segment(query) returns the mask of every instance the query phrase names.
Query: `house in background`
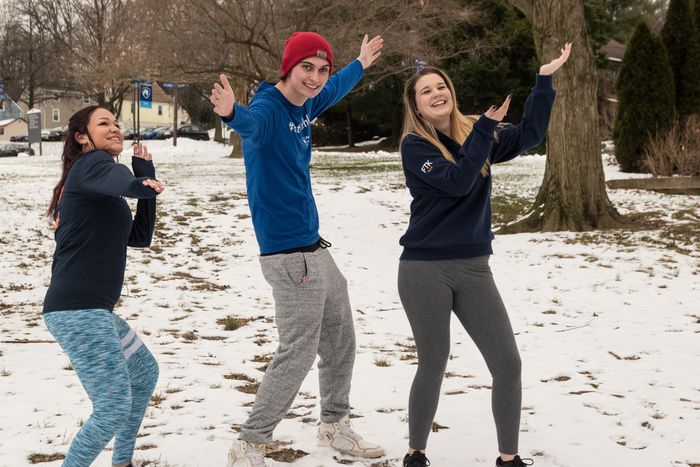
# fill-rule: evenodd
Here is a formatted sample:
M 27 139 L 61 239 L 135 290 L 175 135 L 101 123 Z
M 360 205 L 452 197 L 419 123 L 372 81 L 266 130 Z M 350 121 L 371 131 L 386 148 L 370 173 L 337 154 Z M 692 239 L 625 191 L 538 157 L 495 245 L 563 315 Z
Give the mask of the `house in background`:
M 604 140 L 608 140 L 612 138 L 612 133 L 617 113 L 617 104 L 618 102 L 615 89 L 615 84 L 626 48 L 625 44 L 611 40 L 599 49 L 606 57 L 608 65 L 606 69 L 598 70 L 598 102 L 599 124 L 600 137 Z
M 37 103 L 34 107 L 42 111 L 42 129 L 50 129 L 67 126 L 70 118 L 74 113 L 84 107 L 98 103 L 81 92 L 52 89 L 41 89 L 36 92 Z M 173 111 L 174 107 L 173 98 L 167 94 L 154 82 L 152 109 L 140 109 L 140 127 L 149 128 L 164 126 L 172 126 L 174 119 Z M 133 92 L 128 92 L 123 102 L 121 114 L 116 118 L 124 128 L 133 128 Z M 190 118 L 185 110 L 179 108 L 179 123 L 190 123 Z M 25 104 L 20 104 L 23 116 L 28 109 Z
M 0 120 L 0 142 L 10 141 L 10 138 L 14 136 L 19 136 L 26 135 L 28 130 L 27 126 L 27 122 L 22 118 L 9 118 L 11 119 Z
M 66 127 L 70 118 L 75 112 L 88 105 L 96 105 L 95 101 L 80 92 L 55 89 L 44 89 L 42 88 L 35 91 L 35 108 L 41 111 L 41 125 L 42 129 L 52 129 L 60 127 Z M 25 112 L 29 110 L 26 104 L 21 103 L 22 110 Z
M 174 122 L 174 99 L 164 91 L 157 83 L 153 82 L 152 91 L 152 109 L 141 108 L 140 113 L 139 124 L 140 128 L 152 128 L 166 126 L 172 126 Z M 134 128 L 134 118 L 133 114 L 134 110 L 134 92 L 129 92 L 124 100 L 121 113 L 118 119 L 125 128 Z M 183 124 L 187 124 L 191 122 L 190 116 L 182 107 L 178 107 L 178 125 Z
M 0 141 L 9 141 L 11 136 L 15 136 L 26 135 L 28 130 L 26 121 L 24 118 L 24 113 L 19 105 L 18 105 L 6 95 L 4 100 L 0 100 Z

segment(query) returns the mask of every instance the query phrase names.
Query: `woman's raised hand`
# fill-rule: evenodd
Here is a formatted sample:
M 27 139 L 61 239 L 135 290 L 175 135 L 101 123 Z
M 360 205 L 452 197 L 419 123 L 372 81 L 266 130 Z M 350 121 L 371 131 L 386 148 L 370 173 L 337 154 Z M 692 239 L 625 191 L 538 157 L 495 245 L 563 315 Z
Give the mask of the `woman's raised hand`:
M 133 145 L 133 157 L 143 159 L 148 161 L 152 160 L 152 156 L 145 145 L 140 144 L 142 143 L 137 143 Z M 164 192 L 164 187 L 161 182 L 153 179 L 147 179 L 142 181 L 143 185 L 147 186 L 151 188 L 158 193 Z
M 142 158 L 140 159 L 148 160 L 152 160 L 152 156 L 145 145 L 143 145 L 140 143 L 135 143 L 133 146 L 133 157 Z
M 497 108 L 495 106 L 491 106 L 485 113 L 484 115 L 488 118 L 495 121 L 501 122 L 507 113 L 511 100 L 511 94 L 505 100 L 501 106 Z
M 553 60 L 549 63 L 541 66 L 539 74 L 544 76 L 551 75 L 559 69 L 568 59 L 571 51 L 572 43 L 566 43 L 564 47 L 561 50 L 561 55 L 557 58 Z

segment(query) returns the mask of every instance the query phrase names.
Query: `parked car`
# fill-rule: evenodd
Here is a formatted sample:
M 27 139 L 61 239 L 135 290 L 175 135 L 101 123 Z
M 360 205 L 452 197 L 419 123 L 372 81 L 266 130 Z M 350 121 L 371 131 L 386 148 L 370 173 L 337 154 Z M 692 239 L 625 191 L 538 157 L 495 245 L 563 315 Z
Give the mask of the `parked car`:
M 44 141 L 49 141 L 49 136 L 51 132 L 51 130 L 47 129 L 42 129 L 41 132 L 41 140 Z
M 190 138 L 191 139 L 207 141 L 210 139 L 208 132 L 195 125 L 186 125 L 181 127 L 177 131 L 178 137 Z
M 0 147 L 0 157 L 17 157 L 18 153 L 17 149 L 11 144 L 6 144 L 1 146 Z
M 58 128 L 51 129 L 49 132 L 48 137 L 48 141 L 61 141 L 65 139 L 66 132 L 66 128 L 64 127 L 56 127 Z
M 172 137 L 173 133 L 172 127 L 166 126 L 164 127 L 160 127 L 156 129 L 156 132 L 154 136 L 154 139 L 163 140 Z
M 139 137 L 143 140 L 149 140 L 154 139 L 156 134 L 157 134 L 158 128 L 147 128 L 146 130 L 141 132 Z
M 8 143 L 0 146 L 0 157 L 17 157 L 19 153 L 27 153 L 34 156 L 35 152 L 33 149 L 29 150 L 28 144 L 24 143 Z
M 11 142 L 27 142 L 28 140 L 28 136 L 26 135 L 19 135 L 15 136 L 11 136 L 10 139 Z
M 134 133 L 133 128 L 129 127 L 130 128 L 124 128 L 122 129 L 122 133 L 124 140 L 133 140 L 134 138 Z

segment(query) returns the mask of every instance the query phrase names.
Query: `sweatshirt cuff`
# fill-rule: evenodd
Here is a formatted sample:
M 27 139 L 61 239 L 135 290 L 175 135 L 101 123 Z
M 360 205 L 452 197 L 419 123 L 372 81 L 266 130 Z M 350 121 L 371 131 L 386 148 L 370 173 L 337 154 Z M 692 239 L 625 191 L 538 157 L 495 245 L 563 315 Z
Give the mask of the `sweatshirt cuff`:
M 358 67 L 359 67 L 360 77 L 363 77 L 365 72 L 365 70 L 362 64 L 359 60 L 360 59 L 356 59 L 347 66 L 354 65 Z
M 500 122 L 489 118 L 482 114 L 479 119 L 474 125 L 474 127 L 484 132 L 488 135 L 492 135 L 494 132 L 497 126 Z
M 230 117 L 229 118 L 225 117 L 222 116 L 221 119 L 224 123 L 228 124 L 230 122 L 235 118 L 236 112 L 236 104 L 234 104 L 232 113 Z
M 153 164 L 152 160 L 147 160 L 135 157 L 132 157 L 132 168 L 136 177 L 148 177 L 155 178 L 155 168 Z
M 552 83 L 552 75 L 540 75 L 539 72 L 536 76 L 536 81 L 534 89 L 537 90 L 553 90 Z

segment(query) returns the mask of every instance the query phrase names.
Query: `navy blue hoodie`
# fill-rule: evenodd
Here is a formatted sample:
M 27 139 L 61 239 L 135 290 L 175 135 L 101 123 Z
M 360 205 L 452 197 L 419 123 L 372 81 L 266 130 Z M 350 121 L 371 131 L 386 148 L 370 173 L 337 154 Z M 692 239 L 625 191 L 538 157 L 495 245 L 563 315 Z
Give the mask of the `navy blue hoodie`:
M 535 86 L 526 101 L 522 121 L 517 125 L 500 125 L 495 121 L 483 116 L 474 124 L 473 130 L 462 145 L 438 131 L 438 137 L 453 156 L 456 163 L 447 160 L 435 146 L 415 134 L 409 134 L 403 140 L 401 146 L 402 163 L 407 185 L 413 198 L 409 226 L 399 242 L 404 248 L 400 260 L 444 260 L 483 256 L 492 254 L 491 242 L 493 238 L 491 227 L 491 174 L 487 167 L 482 171 L 487 160 L 492 164 L 511 160 L 527 150 L 540 144 L 545 137 L 555 96 L 552 86 L 552 77 L 537 75 Z
M 132 157 L 133 175 L 125 165 L 116 163 L 111 155 L 103 151 L 93 151 L 82 156 L 73 166 L 65 182 L 63 191 L 55 215 L 58 221 L 55 233 L 56 247 L 53 260 L 51 282 L 44 301 L 44 312 L 90 309 L 101 309 L 112 310 L 121 293 L 125 269 L 127 245 L 134 247 L 148 247 L 151 242 L 155 221 L 157 192 L 141 183 L 146 179 L 155 179 L 155 171 L 152 161 Z M 131 210 L 123 197 L 138 198 L 136 217 L 132 218 Z

